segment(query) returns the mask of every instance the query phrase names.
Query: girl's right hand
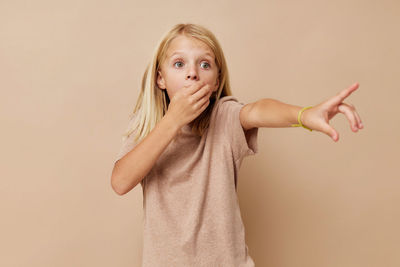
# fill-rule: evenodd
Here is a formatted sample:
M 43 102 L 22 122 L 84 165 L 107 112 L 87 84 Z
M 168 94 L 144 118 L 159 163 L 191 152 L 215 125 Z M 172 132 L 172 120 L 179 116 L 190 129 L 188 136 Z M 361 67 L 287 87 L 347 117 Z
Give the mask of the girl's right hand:
M 203 82 L 199 82 L 191 85 L 192 86 L 185 87 L 178 91 L 170 101 L 166 115 L 172 117 L 174 122 L 177 123 L 179 127 L 181 127 L 191 122 L 197 117 L 206 109 L 209 104 L 209 99 L 212 92 L 212 88 L 207 84 Z

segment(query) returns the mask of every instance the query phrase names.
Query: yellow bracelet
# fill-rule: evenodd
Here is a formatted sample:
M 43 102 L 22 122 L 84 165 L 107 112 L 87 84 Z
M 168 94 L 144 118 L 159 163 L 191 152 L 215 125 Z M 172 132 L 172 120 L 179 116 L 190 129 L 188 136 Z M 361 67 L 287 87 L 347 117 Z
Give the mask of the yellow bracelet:
M 305 107 L 300 110 L 298 114 L 298 120 L 299 124 L 293 124 L 290 126 L 295 127 L 302 127 L 307 129 L 311 131 L 313 130 L 303 125 L 300 118 L 301 118 L 301 114 L 302 114 L 304 110 L 311 108 L 313 107 L 311 106 L 307 106 L 309 107 Z

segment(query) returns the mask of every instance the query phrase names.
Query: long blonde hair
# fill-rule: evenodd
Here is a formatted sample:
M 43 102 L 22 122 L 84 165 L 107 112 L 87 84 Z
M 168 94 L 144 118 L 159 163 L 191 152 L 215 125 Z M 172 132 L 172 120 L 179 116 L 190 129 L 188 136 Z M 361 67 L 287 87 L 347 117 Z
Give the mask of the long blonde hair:
M 208 106 L 197 118 L 193 120 L 192 132 L 196 133 L 197 135 L 202 136 L 205 131 L 208 127 L 211 113 L 215 104 L 221 97 L 232 95 L 230 87 L 229 76 L 226 61 L 221 46 L 213 33 L 203 26 L 189 23 L 187 24 L 177 24 L 168 32 L 162 37 L 154 52 L 152 60 L 148 65 L 142 78 L 141 89 L 136 105 L 133 111 L 130 115 L 131 120 L 135 116 L 134 121 L 124 134 L 124 138 L 135 132 L 134 140 L 138 142 L 148 135 L 158 122 L 160 121 L 167 111 L 170 100 L 166 91 L 159 88 L 156 81 L 159 68 L 165 59 L 167 50 L 172 40 L 179 35 L 184 35 L 188 37 L 192 37 L 204 42 L 211 48 L 215 56 L 215 61 L 219 71 L 219 88 L 210 97 L 210 102 Z

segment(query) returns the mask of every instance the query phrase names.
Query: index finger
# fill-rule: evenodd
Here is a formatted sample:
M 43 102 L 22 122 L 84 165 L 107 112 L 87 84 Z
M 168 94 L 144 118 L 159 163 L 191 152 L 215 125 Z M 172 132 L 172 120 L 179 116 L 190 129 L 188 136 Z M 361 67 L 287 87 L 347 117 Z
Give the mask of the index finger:
M 346 98 L 359 87 L 359 83 L 357 81 L 356 83 L 338 93 L 338 94 L 331 99 L 332 103 L 336 105 L 337 105 L 343 102 L 344 99 Z
M 189 95 L 193 95 L 195 93 L 207 84 L 203 81 L 200 82 L 198 82 L 194 84 L 190 85 L 186 91 L 187 94 Z

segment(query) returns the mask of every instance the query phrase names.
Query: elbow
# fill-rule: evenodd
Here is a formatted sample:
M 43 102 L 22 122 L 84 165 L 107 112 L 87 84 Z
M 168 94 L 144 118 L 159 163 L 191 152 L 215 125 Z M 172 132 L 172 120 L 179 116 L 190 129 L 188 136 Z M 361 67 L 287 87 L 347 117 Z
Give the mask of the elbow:
M 123 188 L 120 187 L 116 180 L 115 176 L 112 176 L 111 179 L 111 186 L 113 190 L 117 195 L 121 196 L 125 194 L 126 193 L 123 189 Z
M 125 175 L 121 174 L 121 170 L 119 170 L 118 163 L 118 161 L 114 166 L 111 177 L 111 186 L 114 192 L 119 195 L 121 196 L 127 193 L 136 187 L 136 186 L 140 180 L 133 177 L 126 177 Z
M 120 196 L 124 195 L 126 193 L 126 189 L 125 191 L 124 188 L 121 187 L 121 183 L 119 182 L 120 180 L 116 174 L 116 169 L 115 166 L 112 172 L 111 179 L 111 187 L 116 194 Z

